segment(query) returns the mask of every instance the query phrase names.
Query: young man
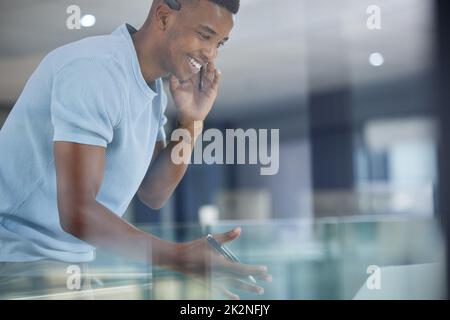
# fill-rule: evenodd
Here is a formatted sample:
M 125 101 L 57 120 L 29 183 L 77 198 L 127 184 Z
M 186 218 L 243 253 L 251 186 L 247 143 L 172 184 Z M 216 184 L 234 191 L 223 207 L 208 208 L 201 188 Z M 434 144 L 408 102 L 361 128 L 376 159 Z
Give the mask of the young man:
M 177 125 L 193 134 L 201 132 L 203 121 L 211 109 L 218 93 L 220 73 L 213 64 L 219 49 L 227 40 L 233 25 L 233 16 L 239 9 L 239 0 L 155 0 L 145 23 L 139 31 L 125 23 L 110 35 L 88 38 L 59 48 L 47 55 L 29 80 L 0 133 L 0 285 L 14 279 L 5 273 L 12 270 L 46 269 L 47 263 L 86 263 L 94 258 L 94 247 L 103 248 L 131 258 L 146 261 L 151 257 L 153 263 L 190 274 L 204 275 L 212 268 L 232 277 L 232 284 L 241 289 L 259 293 L 262 288 L 241 280 L 250 274 L 270 282 L 266 267 L 233 263 L 214 252 L 203 238 L 187 243 L 170 243 L 137 229 L 121 218 L 136 192 L 141 200 L 152 208 L 160 208 L 166 202 L 185 173 L 186 164 L 175 165 L 171 160 L 171 151 L 179 143 L 189 143 L 192 151 L 195 140 L 165 143 L 164 125 L 166 121 L 164 114 L 167 98 L 164 92 L 161 77 L 171 74 L 170 89 L 177 111 Z M 217 235 L 220 242 L 232 241 L 239 236 L 240 229 Z M 201 67 L 203 73 L 203 89 L 199 90 L 199 74 Z M 223 292 L 231 298 L 239 297 L 224 288 Z

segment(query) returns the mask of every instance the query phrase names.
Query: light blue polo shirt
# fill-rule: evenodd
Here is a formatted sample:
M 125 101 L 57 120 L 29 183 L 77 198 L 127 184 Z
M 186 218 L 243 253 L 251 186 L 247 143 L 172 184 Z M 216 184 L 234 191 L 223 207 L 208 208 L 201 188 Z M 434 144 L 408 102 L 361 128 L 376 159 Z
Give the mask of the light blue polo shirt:
M 53 146 L 53 141 L 64 141 L 106 147 L 106 156 L 104 178 L 96 199 L 100 203 L 119 216 L 123 215 L 144 177 L 150 162 L 156 141 L 165 140 L 164 125 L 167 120 L 164 114 L 167 100 L 161 79 L 157 80 L 154 87 L 156 92 L 149 87 L 142 75 L 130 32 L 136 31 L 133 27 L 124 24 L 110 35 L 91 37 L 60 47 L 47 55 L 30 78 L 0 132 L 0 261 L 18 262 L 51 259 L 69 262 L 86 262 L 94 259 L 94 248 L 88 244 L 63 231 L 60 225 L 57 203 L 56 179 Z

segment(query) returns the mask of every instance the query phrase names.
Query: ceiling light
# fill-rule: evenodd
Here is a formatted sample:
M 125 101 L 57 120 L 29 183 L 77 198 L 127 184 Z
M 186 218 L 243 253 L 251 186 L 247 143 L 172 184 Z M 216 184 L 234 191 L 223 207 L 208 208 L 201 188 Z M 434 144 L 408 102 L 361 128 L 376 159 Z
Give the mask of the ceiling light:
M 90 14 L 86 14 L 88 15 L 84 15 L 81 19 L 81 25 L 84 27 L 92 27 L 96 22 L 96 17 Z
M 372 66 L 378 67 L 383 65 L 384 63 L 384 58 L 382 54 L 380 53 L 372 53 L 369 58 L 369 61 Z

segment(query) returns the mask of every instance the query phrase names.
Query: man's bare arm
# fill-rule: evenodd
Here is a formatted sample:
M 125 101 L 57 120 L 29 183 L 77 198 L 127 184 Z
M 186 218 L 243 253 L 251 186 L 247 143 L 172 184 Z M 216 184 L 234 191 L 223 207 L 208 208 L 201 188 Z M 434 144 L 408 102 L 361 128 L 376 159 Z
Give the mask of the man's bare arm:
M 96 201 L 96 196 L 102 183 L 105 163 L 105 148 L 68 142 L 54 142 L 54 153 L 57 177 L 57 196 L 60 221 L 63 230 L 93 245 L 137 260 L 148 261 L 152 258 L 154 263 L 164 265 L 170 261 L 175 250 L 175 244 L 157 238 L 136 228 Z
M 189 159 L 198 136 L 202 131 L 203 123 L 199 121 L 194 124 L 188 125 L 179 129 L 185 129 L 190 133 L 191 141 L 171 141 L 164 149 L 164 143 L 160 142 L 155 148 L 154 157 L 145 177 L 140 186 L 138 192 L 139 199 L 151 208 L 158 209 L 162 207 L 170 197 L 173 192 L 181 180 L 185 173 L 188 165 L 186 163 L 189 161 L 184 161 L 180 164 L 176 164 L 172 161 L 171 156 L 173 148 L 185 143 L 187 147 L 182 150 L 189 150 L 188 154 L 183 154 L 183 159 Z
M 151 261 L 155 264 L 173 269 L 184 273 L 202 276 L 208 275 L 213 268 L 232 277 L 242 290 L 242 277 L 253 275 L 261 279 L 270 279 L 266 269 L 259 266 L 246 265 L 231 262 L 214 252 L 208 244 L 205 237 L 186 243 L 173 243 L 159 239 L 132 226 L 96 201 L 96 196 L 102 183 L 105 159 L 105 148 L 67 142 L 54 142 L 54 150 L 57 178 L 58 207 L 61 225 L 63 230 L 82 240 L 94 246 L 114 252 L 127 257 L 143 261 Z M 240 231 L 233 231 L 215 235 L 222 242 L 232 241 L 239 236 Z M 256 292 L 262 288 L 253 284 L 245 284 L 246 290 Z

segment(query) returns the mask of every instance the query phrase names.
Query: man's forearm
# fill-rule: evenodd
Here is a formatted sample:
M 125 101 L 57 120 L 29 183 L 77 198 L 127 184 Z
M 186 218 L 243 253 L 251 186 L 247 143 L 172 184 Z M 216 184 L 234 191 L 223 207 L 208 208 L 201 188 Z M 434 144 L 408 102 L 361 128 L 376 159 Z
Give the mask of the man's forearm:
M 150 234 L 136 228 L 93 199 L 88 203 L 76 206 L 72 206 L 73 209 L 60 212 L 60 219 L 63 229 L 74 236 L 94 246 L 132 259 L 150 262 L 162 266 L 171 264 L 176 255 L 176 244 L 158 238 Z
M 162 151 L 154 161 L 148 171 L 140 187 L 138 194 L 140 199 L 152 208 L 160 208 L 169 198 L 185 174 L 196 140 L 203 130 L 203 122 L 196 122 L 191 124 L 183 126 L 179 126 L 178 129 L 184 129 L 188 131 L 190 138 L 188 142 L 183 139 L 179 141 L 172 141 Z M 172 152 L 175 147 L 188 152 L 182 153 L 182 161 L 178 161 L 179 164 L 174 163 L 172 156 Z

